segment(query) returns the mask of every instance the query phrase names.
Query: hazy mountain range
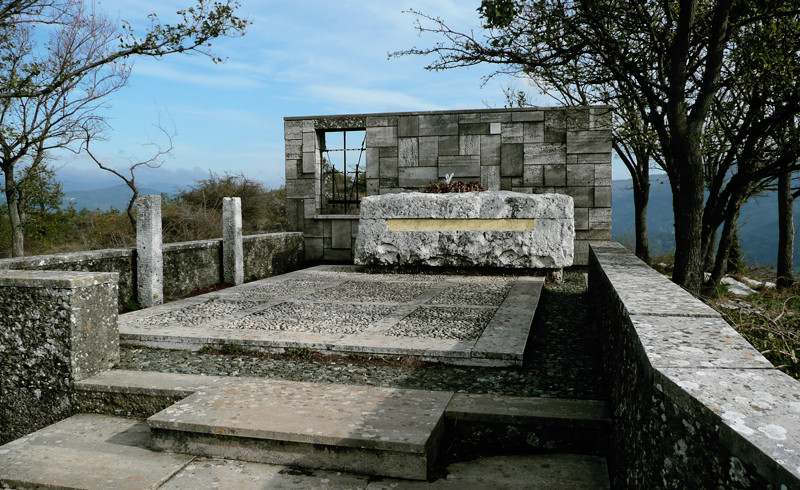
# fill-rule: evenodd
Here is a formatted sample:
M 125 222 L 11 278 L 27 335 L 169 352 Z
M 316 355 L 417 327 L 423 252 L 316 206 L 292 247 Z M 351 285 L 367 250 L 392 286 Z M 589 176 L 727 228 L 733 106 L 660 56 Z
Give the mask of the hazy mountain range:
M 751 199 L 744 205 L 740 215 L 740 239 L 747 263 L 775 266 L 776 261 L 778 236 L 777 196 L 772 192 Z M 651 176 L 650 199 L 648 209 L 648 235 L 651 255 L 656 256 L 674 250 L 674 227 L 671 189 L 665 175 Z M 631 180 L 617 180 L 612 182 L 612 235 L 614 240 L 628 244 L 635 243 L 634 207 Z M 800 198 L 794 202 L 795 218 L 795 229 L 800 231 Z M 794 261 L 796 269 L 800 270 L 800 240 L 798 238 L 794 253 Z

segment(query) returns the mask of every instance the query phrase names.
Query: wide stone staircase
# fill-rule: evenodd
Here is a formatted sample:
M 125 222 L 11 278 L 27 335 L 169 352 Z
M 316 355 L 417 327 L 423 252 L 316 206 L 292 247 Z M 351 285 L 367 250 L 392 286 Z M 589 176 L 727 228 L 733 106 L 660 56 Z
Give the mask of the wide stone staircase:
M 553 387 L 559 378 L 563 384 L 537 397 L 448 390 L 300 381 L 268 377 L 180 374 L 180 366 L 160 371 L 116 369 L 77 383 L 74 402 L 79 414 L 0 447 L 0 484 L 11 487 L 108 488 L 405 488 L 608 488 L 606 446 L 611 422 L 605 402 L 562 386 L 579 373 L 591 372 L 591 366 L 580 366 L 592 345 L 585 345 L 576 353 L 572 346 L 547 349 L 547 345 L 570 326 L 552 321 L 570 307 L 553 300 L 548 313 L 537 314 L 528 365 L 511 374 L 522 376 L 533 369 Z M 493 368 L 471 367 L 459 371 L 480 381 L 494 374 Z M 570 389 L 571 398 L 552 397 Z M 432 363 L 424 369 L 445 369 Z

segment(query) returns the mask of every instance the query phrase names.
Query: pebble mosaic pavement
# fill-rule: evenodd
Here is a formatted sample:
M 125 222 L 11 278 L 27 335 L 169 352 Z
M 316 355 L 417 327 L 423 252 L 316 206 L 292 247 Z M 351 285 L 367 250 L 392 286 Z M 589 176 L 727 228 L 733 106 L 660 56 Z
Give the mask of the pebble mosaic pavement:
M 411 355 L 459 364 L 520 365 L 543 279 L 525 276 L 479 276 L 366 273 L 358 266 L 322 265 L 119 316 L 121 341 L 133 345 L 197 350 L 208 344 L 232 344 L 277 351 L 289 348 L 306 348 L 331 352 Z M 482 337 L 496 339 L 499 335 L 518 347 L 486 350 Z

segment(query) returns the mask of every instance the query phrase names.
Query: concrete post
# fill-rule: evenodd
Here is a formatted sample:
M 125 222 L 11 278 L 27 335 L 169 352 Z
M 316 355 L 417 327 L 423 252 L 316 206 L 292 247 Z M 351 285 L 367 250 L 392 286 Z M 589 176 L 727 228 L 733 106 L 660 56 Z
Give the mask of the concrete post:
M 243 262 L 241 199 L 238 197 L 227 197 L 223 199 L 223 279 L 226 284 L 238 285 L 244 282 Z
M 155 306 L 163 303 L 163 266 L 161 212 L 161 197 L 157 195 L 140 196 L 137 200 L 137 288 L 139 304 L 143 307 Z
M 117 273 L 5 270 L 0 272 L 0 445 L 60 420 L 72 413 L 72 384 L 112 368 L 119 360 L 119 344 L 117 304 L 117 284 L 120 277 Z

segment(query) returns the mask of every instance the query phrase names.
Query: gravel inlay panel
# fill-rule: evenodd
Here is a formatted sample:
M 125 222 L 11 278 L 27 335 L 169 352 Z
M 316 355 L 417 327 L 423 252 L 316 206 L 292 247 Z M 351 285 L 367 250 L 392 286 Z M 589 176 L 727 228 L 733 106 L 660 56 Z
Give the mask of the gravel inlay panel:
M 426 283 L 381 283 L 361 281 L 348 281 L 338 286 L 319 291 L 315 291 L 302 296 L 302 299 L 320 301 L 363 302 L 396 303 L 409 302 L 431 288 L 432 284 Z
M 457 304 L 480 305 L 499 306 L 506 297 L 513 284 L 509 282 L 503 283 L 482 283 L 469 282 L 465 283 L 454 284 L 428 302 L 430 304 Z
M 230 298 L 259 299 L 273 299 L 286 297 L 295 295 L 298 293 L 331 285 L 331 281 L 319 280 L 300 280 L 286 280 L 262 285 L 245 289 L 229 295 Z
M 150 326 L 165 327 L 195 327 L 233 314 L 240 311 L 257 306 L 260 302 L 246 301 L 229 301 L 217 299 L 211 299 L 206 302 L 147 317 L 129 321 L 128 325 L 134 327 L 146 327 Z
M 391 313 L 395 307 L 376 305 L 329 304 L 321 305 L 310 303 L 299 303 L 285 302 L 247 316 L 225 326 L 233 329 L 278 330 L 323 333 L 359 333 L 369 325 Z
M 397 324 L 386 331 L 387 336 L 445 338 L 463 340 L 474 340 L 479 337 L 494 314 L 496 310 L 487 308 L 423 307 L 419 307 Z

